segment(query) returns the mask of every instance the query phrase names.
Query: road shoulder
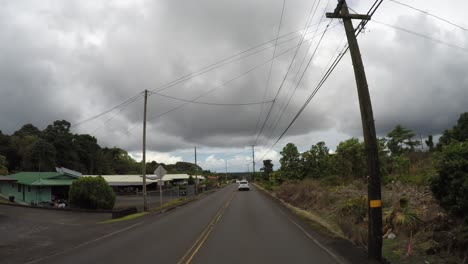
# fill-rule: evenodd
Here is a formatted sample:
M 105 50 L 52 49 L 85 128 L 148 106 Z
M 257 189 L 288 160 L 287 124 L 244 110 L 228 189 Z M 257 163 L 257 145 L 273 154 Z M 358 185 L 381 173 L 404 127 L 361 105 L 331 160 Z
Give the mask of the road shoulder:
M 329 254 L 333 254 L 337 257 L 344 263 L 373 263 L 368 260 L 366 251 L 363 247 L 359 247 L 327 227 L 327 226 L 304 214 L 300 213 L 302 210 L 291 205 L 283 201 L 270 192 L 255 183 L 253 185 L 258 189 L 260 193 L 275 203 L 279 208 L 305 235 L 314 240 L 314 242 L 322 247 L 324 247 Z

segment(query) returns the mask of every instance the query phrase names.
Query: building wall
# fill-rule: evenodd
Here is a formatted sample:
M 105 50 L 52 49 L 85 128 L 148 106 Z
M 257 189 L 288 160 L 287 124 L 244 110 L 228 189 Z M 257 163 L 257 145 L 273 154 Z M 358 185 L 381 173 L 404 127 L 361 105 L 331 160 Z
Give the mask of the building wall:
M 34 202 L 47 202 L 51 201 L 51 187 L 43 187 L 29 186 L 21 184 L 13 183 L 14 184 L 8 183 L 9 184 L 4 183 L 0 183 L 0 193 L 7 198 L 10 196 L 14 196 L 16 202 L 20 202 L 24 203 L 29 204 L 33 201 Z M 24 191 L 24 200 L 23 197 L 23 189 Z

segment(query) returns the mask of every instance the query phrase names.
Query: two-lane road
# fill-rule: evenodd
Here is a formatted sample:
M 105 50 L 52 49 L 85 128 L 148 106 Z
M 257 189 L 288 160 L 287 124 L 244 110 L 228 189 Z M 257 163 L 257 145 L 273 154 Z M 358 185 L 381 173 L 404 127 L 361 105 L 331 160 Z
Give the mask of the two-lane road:
M 238 192 L 233 184 L 199 200 L 162 215 L 147 216 L 138 220 L 129 223 L 128 227 L 111 234 L 87 242 L 79 246 L 58 254 L 35 260 L 32 263 L 177 263 L 336 263 L 335 259 L 303 232 L 278 205 L 254 188 L 249 192 Z

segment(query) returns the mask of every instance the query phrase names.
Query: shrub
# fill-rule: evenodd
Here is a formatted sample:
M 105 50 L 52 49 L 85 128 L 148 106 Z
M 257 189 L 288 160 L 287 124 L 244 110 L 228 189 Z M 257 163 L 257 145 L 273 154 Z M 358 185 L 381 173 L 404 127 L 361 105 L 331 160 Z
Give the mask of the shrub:
M 453 215 L 462 217 L 466 216 L 466 212 L 468 211 L 468 142 L 462 142 L 460 143 L 452 143 L 446 146 L 444 146 L 440 153 L 438 153 L 436 161 L 436 168 L 438 175 L 431 181 L 431 188 L 434 195 L 440 202 L 441 206 L 452 213 Z
M 353 223 L 358 223 L 363 222 L 367 215 L 368 208 L 367 203 L 367 197 L 363 196 L 359 196 L 361 197 L 357 197 L 349 199 L 348 199 L 342 203 L 340 207 L 339 205 L 338 212 L 339 216 L 353 221 Z
M 100 177 L 83 177 L 73 182 L 70 188 L 69 195 L 70 205 L 74 207 L 92 209 L 112 209 L 114 205 L 115 201 L 115 194 L 112 189 L 108 184 L 103 178 L 99 176 Z

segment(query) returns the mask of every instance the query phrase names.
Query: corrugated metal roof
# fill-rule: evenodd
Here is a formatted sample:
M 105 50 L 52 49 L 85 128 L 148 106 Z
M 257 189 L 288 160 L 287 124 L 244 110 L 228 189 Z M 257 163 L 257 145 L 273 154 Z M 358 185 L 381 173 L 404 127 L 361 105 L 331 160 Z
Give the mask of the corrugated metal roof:
M 20 184 L 31 185 L 37 181 L 50 178 L 50 177 L 54 177 L 63 175 L 63 173 L 53 172 L 22 172 L 14 174 L 8 176 L 18 181 L 16 182 Z
M 190 175 L 186 174 L 166 174 L 163 178 L 164 181 L 178 180 L 182 180 L 189 179 Z M 206 178 L 204 177 L 199 175 L 196 177 L 200 180 L 204 180 Z M 191 177 L 195 178 L 195 176 L 193 176 Z
M 129 186 L 142 185 L 143 180 L 141 175 L 101 175 L 108 183 L 111 186 Z M 189 174 L 167 174 L 163 177 L 163 181 L 181 180 L 185 180 L 189 178 Z M 158 182 L 156 175 L 147 175 L 146 184 L 150 184 Z M 100 175 L 83 175 L 83 177 L 97 177 Z M 201 180 L 206 179 L 202 176 L 198 176 L 198 179 Z
M 17 180 L 12 178 L 8 176 L 0 176 L 0 181 L 7 182 L 16 182 Z
M 117 186 L 136 185 L 142 185 L 143 183 L 143 179 L 141 175 L 101 175 L 108 183 L 111 186 Z M 147 177 L 146 183 L 147 185 L 153 183 L 157 182 L 157 180 L 152 180 L 148 178 Z M 97 177 L 100 175 L 85 175 L 83 177 Z
M 72 181 L 78 178 L 77 176 L 71 175 L 65 173 L 55 172 L 22 172 L 14 174 L 8 176 L 18 181 L 16 183 L 27 185 L 35 185 L 46 186 L 48 181 L 51 185 L 62 186 L 67 186 L 71 185 Z
M 31 185 L 36 186 L 70 186 L 76 178 L 71 178 L 69 179 L 42 179 L 31 184 Z

